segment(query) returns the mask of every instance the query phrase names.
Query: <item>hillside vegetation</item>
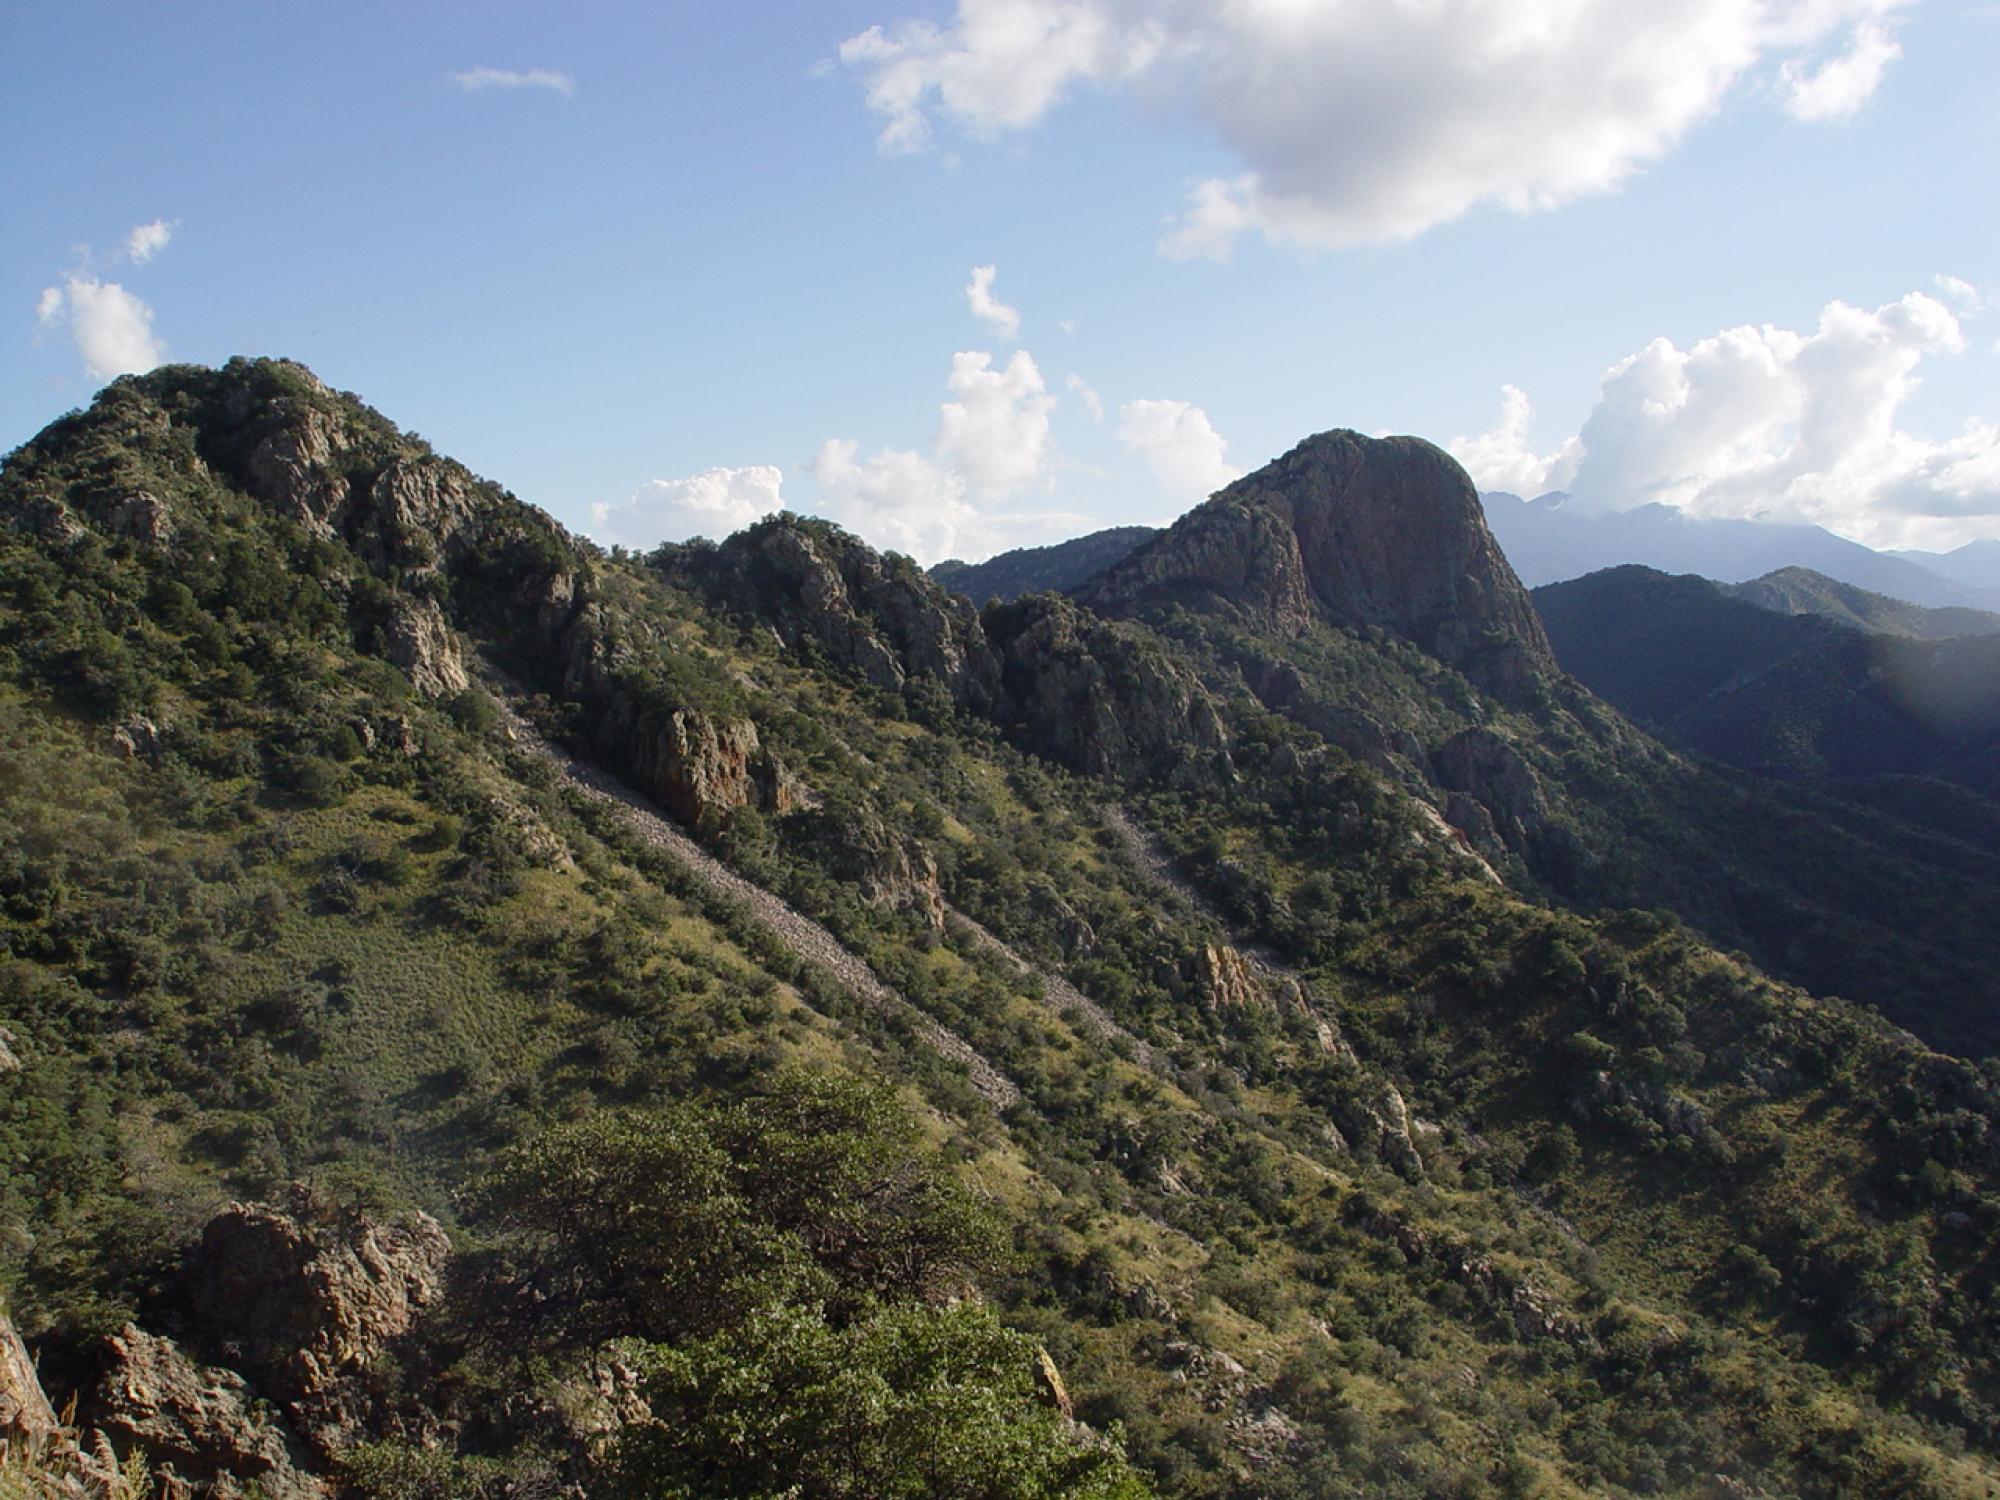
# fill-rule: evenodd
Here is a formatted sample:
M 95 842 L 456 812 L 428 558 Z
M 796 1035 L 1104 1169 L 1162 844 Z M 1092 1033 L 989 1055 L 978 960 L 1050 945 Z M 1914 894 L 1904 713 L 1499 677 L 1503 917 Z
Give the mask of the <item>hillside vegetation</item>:
M 1832 829 L 1664 749 L 1563 676 L 1460 482 L 1422 450 L 1317 438 L 1069 598 L 1037 594 L 982 609 L 831 526 L 781 515 L 723 543 L 606 554 L 291 363 L 240 361 L 122 380 L 6 460 L 0 493 L 0 1286 L 65 1429 L 22 1403 L 2 1484 L 111 1491 L 102 1456 L 218 1495 L 1215 1496 L 1988 1493 L 2000 1479 L 1995 1068 L 1936 1052 L 1865 1005 L 1804 992 L 1702 936 L 1777 938 L 1810 912 L 1815 956 L 1914 954 L 1904 990 L 1858 965 L 1850 993 L 1945 1020 L 1975 995 L 1977 855 L 1881 808 Z M 1431 527 L 1445 561 L 1416 578 L 1323 566 L 1387 494 Z M 1773 874 L 1868 835 L 1901 863 Z M 1911 890 L 1959 858 L 1958 887 Z

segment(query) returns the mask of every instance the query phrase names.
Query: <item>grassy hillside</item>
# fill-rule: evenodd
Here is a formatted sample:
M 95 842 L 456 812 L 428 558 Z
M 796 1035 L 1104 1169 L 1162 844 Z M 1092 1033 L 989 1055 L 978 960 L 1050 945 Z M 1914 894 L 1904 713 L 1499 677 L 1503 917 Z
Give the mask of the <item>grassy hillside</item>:
M 595 1493 L 766 1493 L 781 1459 L 809 1494 L 1552 1495 L 1727 1492 L 1983 1494 L 1996 1482 L 1994 1074 L 1923 1048 L 1864 1009 L 1781 985 L 1662 913 L 1557 911 L 1506 888 L 1400 775 L 1392 738 L 1374 764 L 1251 691 L 1253 641 L 1186 616 L 1115 625 L 1046 600 L 976 614 L 832 528 L 782 519 L 723 549 L 606 556 L 289 365 L 258 362 L 128 379 L 9 459 L 0 483 L 0 1016 L 22 1068 L 0 1079 L 0 1281 L 58 1399 L 91 1387 L 114 1327 L 195 1328 L 181 1273 L 217 1206 L 307 1182 L 332 1203 L 435 1214 L 455 1241 L 453 1294 L 370 1374 L 365 1437 L 308 1462 L 360 1494 L 488 1494 L 553 1478 Z M 1492 705 L 1435 660 L 1383 636 L 1318 632 L 1286 648 L 1297 702 L 1367 702 L 1383 723 L 1441 738 Z M 769 903 L 732 896 L 659 818 L 664 807 Z M 1052 728 L 1037 706 L 1095 696 L 1144 710 Z M 1600 708 L 1575 700 L 1603 737 L 1674 765 Z M 592 1394 L 608 1347 L 632 1381 L 623 1407 Z M 1036 1370 L 1047 1353 L 1082 1425 L 1059 1420 Z M 815 608 L 782 579 L 813 567 Z

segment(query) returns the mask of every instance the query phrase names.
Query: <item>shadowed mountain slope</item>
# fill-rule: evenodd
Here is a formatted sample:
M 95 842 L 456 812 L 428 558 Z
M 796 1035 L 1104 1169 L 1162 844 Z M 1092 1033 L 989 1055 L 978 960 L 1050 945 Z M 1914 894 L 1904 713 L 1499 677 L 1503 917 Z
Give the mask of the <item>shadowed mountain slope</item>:
M 1671 740 L 1753 771 L 1789 777 L 1863 777 L 1883 774 L 1940 776 L 1993 798 L 2000 785 L 2000 641 L 1989 635 L 1923 641 L 1862 632 L 1812 614 L 1777 615 L 1707 581 L 1629 566 L 1542 588 L 1535 596 L 1564 665 L 1594 690 Z

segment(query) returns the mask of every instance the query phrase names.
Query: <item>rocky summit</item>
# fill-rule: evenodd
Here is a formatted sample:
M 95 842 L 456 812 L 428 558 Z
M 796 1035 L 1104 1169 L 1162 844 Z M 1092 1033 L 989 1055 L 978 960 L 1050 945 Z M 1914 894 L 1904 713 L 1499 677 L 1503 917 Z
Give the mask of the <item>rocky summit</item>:
M 1311 437 L 1271 463 L 1232 484 L 1077 591 L 1083 601 L 1113 611 L 1196 593 L 1220 598 L 1269 628 L 1296 633 L 1316 618 L 1350 628 L 1378 627 L 1400 635 L 1494 693 L 1510 696 L 1555 668 L 1548 641 L 1531 602 L 1488 530 L 1475 488 L 1457 461 L 1430 443 L 1410 437 L 1374 438 L 1338 429 Z

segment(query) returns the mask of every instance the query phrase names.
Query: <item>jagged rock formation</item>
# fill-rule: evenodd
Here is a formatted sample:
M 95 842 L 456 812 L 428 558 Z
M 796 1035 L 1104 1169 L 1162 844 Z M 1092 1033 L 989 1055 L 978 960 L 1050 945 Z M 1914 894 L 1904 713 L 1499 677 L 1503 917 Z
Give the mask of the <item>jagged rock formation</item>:
M 1164 773 L 1225 750 L 1228 737 L 1213 699 L 1200 682 L 1144 636 L 1084 611 L 1057 595 L 1037 595 L 989 610 L 983 622 L 1002 663 L 1000 721 L 1034 748 L 1075 769 L 1119 781 Z
M 329 1457 L 359 1432 L 366 1401 L 357 1379 L 376 1356 L 406 1334 L 442 1293 L 451 1244 L 438 1222 L 419 1212 L 381 1221 L 352 1211 L 335 1215 L 300 1191 L 287 1212 L 265 1204 L 232 1204 L 210 1221 L 188 1263 L 187 1304 L 196 1311 L 202 1346 L 256 1381 L 259 1392 L 282 1404 L 298 1430 Z
M 1124 613 L 1150 604 L 1199 599 L 1242 612 L 1261 628 L 1295 635 L 1317 618 L 1350 628 L 1380 627 L 1401 636 L 1499 696 L 1511 698 L 1554 667 L 1548 643 L 1531 603 L 1490 533 L 1469 477 L 1446 453 L 1416 438 L 1372 439 L 1350 431 L 1332 431 L 1308 439 L 1280 458 L 1230 486 L 1081 589 L 1077 597 L 1097 608 Z
M 104 1343 L 105 1371 L 86 1408 L 90 1423 L 121 1448 L 141 1447 L 155 1465 L 217 1500 L 235 1500 L 253 1493 L 275 1500 L 324 1500 L 331 1488 L 303 1471 L 290 1438 L 239 1372 L 194 1363 L 173 1341 L 146 1333 L 129 1323 Z
M 661 566 L 693 583 L 714 599 L 766 622 L 792 650 L 807 645 L 891 692 L 928 679 L 958 707 L 993 720 L 1030 747 L 1077 770 L 1123 780 L 1166 772 L 1226 745 L 1220 716 L 1206 689 L 1143 636 L 1051 595 L 1036 596 L 975 614 L 967 601 L 946 592 L 904 559 L 880 555 L 837 527 L 780 514 L 715 547 L 695 546 L 662 554 Z
M 666 558 L 665 566 L 682 571 L 710 596 L 733 607 L 754 609 L 793 648 L 810 639 L 835 662 L 854 670 L 877 687 L 897 692 L 913 677 L 928 676 L 945 688 L 959 705 L 983 714 L 993 706 L 998 668 L 971 604 L 935 586 L 908 559 L 880 554 L 839 528 L 780 514 L 742 532 L 715 548 L 690 548 Z
M 769 758 L 763 754 L 755 725 L 747 719 L 717 720 L 694 710 L 675 710 L 649 732 L 632 732 L 629 742 L 632 769 L 638 784 L 682 823 L 696 828 L 746 806 L 768 807 L 776 811 L 788 810 L 789 793 Z
M 1265 1003 L 1266 997 L 1249 963 L 1240 952 L 1229 946 L 1210 944 L 1200 950 L 1197 963 L 1198 979 L 1208 1006 L 1218 1013 L 1254 1008 Z
M 469 680 L 456 642 L 435 599 L 398 598 L 384 629 L 387 659 L 405 673 L 419 693 L 429 697 L 441 697 L 464 690 Z
M 881 817 L 863 805 L 847 804 L 814 811 L 800 833 L 816 851 L 831 874 L 844 883 L 854 885 L 869 902 L 918 913 L 933 931 L 943 931 L 947 913 L 935 857 L 919 839 L 890 828 Z
M 1496 841 L 1516 853 L 1524 852 L 1530 839 L 1546 825 L 1549 811 L 1539 781 L 1529 763 L 1510 742 L 1487 728 L 1471 728 L 1457 734 L 1431 753 L 1431 765 L 1438 784 L 1452 794 L 1447 820 L 1468 835 L 1474 845 L 1491 851 Z

